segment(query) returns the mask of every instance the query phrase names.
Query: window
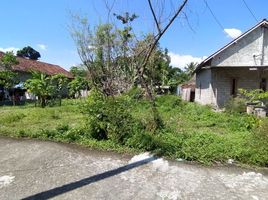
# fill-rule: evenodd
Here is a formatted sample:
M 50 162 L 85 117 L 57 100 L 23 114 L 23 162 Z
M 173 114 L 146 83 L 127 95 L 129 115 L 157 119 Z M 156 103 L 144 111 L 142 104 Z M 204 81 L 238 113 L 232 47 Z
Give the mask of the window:
M 233 78 L 232 80 L 231 87 L 231 95 L 235 97 L 237 94 L 237 79 Z
M 263 78 L 261 79 L 260 88 L 261 90 L 266 91 L 266 88 L 267 82 L 265 78 Z

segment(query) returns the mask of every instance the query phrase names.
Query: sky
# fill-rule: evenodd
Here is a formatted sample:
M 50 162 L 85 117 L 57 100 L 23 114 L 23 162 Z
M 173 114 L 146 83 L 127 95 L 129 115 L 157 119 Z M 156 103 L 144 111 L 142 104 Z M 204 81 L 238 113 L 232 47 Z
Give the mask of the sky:
M 71 23 L 71 13 L 87 17 L 91 27 L 107 21 L 107 7 L 105 1 L 112 9 L 111 13 L 117 13 L 121 14 L 126 12 L 133 13 L 139 16 L 133 23 L 135 32 L 140 35 L 156 30 L 148 7 L 147 0 L 42 0 L 28 0 L 24 1 L 18 0 L 2 0 L 0 6 L 0 51 L 15 51 L 29 45 L 41 53 L 41 61 L 59 65 L 68 70 L 71 66 L 79 64 L 81 62 L 77 53 L 75 44 L 72 39 L 68 28 Z M 171 64 L 175 67 L 183 68 L 188 63 L 201 61 L 238 36 L 249 29 L 264 18 L 268 18 L 268 1 L 260 0 L 189 0 L 183 11 L 161 39 L 160 44 L 162 48 L 168 48 L 171 59 Z M 166 4 L 166 9 L 163 13 L 164 16 L 168 16 L 171 8 L 172 10 L 183 1 L 181 0 L 163 0 Z M 158 3 L 162 0 L 153 0 L 154 3 Z M 110 20 L 116 23 L 113 15 Z

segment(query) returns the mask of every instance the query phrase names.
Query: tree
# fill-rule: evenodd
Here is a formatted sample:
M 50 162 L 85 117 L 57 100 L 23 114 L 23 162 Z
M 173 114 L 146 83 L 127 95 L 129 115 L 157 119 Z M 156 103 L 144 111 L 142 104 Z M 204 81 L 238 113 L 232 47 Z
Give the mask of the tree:
M 70 73 L 75 77 L 79 76 L 82 77 L 86 77 L 87 75 L 87 73 L 86 68 L 85 70 L 83 66 L 72 66 L 70 69 Z
M 127 28 L 119 29 L 111 24 L 100 24 L 92 30 L 88 24 L 87 20 L 76 16 L 77 23 L 72 27 L 71 32 L 73 38 L 76 43 L 79 55 L 83 64 L 88 70 L 88 75 L 92 82 L 93 87 L 101 91 L 105 96 L 113 96 L 122 92 L 126 91 L 132 87 L 135 74 L 133 63 L 131 55 L 131 48 L 132 36 Z
M 26 46 L 28 47 L 25 47 L 22 49 L 18 51 L 17 52 L 17 56 L 25 58 L 28 58 L 33 60 L 37 60 L 41 57 L 40 53 L 31 47 L 30 46 Z
M 75 67 L 71 67 L 70 71 L 74 77 L 75 78 L 71 81 L 70 81 L 68 85 L 69 93 L 71 97 L 75 97 L 77 95 L 79 97 L 81 97 L 81 90 L 85 90 L 89 89 L 89 84 L 90 86 L 89 80 L 87 78 L 87 72 L 81 66 L 79 67 L 73 66 Z
M 47 105 L 47 101 L 50 96 L 52 96 L 55 90 L 51 80 L 51 77 L 45 74 L 38 72 L 32 72 L 32 78 L 27 80 L 24 84 L 24 87 L 28 89 L 28 91 L 32 93 L 38 97 L 38 100 L 40 104 L 43 108 Z
M 193 73 L 196 68 L 198 64 L 197 62 L 190 62 L 190 63 L 186 65 L 185 69 L 185 73 L 188 75 L 189 79 L 192 77 Z
M 68 85 L 69 93 L 71 97 L 75 97 L 77 94 L 77 97 L 81 97 L 81 90 L 85 90 L 89 88 L 89 81 L 87 80 L 83 77 L 78 76 L 76 77 L 70 82 L 69 83 Z
M 5 70 L 12 70 L 12 65 L 14 65 L 18 64 L 18 62 L 13 52 L 6 52 L 2 57 L 0 63 L 0 67 L 1 67 Z
M 188 1 L 189 0 L 184 0 L 178 7 L 172 6 L 172 11 L 169 14 L 165 8 L 165 1 L 155 1 L 155 7 L 151 0 L 147 0 L 157 31 L 156 33 L 152 33 L 152 37 L 148 41 L 147 45 L 144 45 L 144 48 L 141 48 L 137 55 L 142 57 L 142 59 L 137 59 L 135 64 L 138 78 L 143 88 L 145 88 L 147 94 L 150 100 L 154 121 L 157 127 L 161 128 L 163 125 L 162 121 L 157 110 L 155 102 L 155 98 L 149 83 L 146 79 L 145 73 L 153 53 L 162 37 L 170 27 L 178 16 L 182 11 Z M 163 13 L 168 13 L 168 16 L 164 16 Z
M 59 104 L 61 107 L 62 98 L 62 94 L 64 91 L 65 88 L 66 90 L 67 82 L 68 80 L 66 76 L 62 74 L 56 74 L 51 77 L 51 81 L 54 87 L 54 96 L 59 99 Z
M 124 27 L 120 29 L 109 23 L 99 25 L 93 32 L 86 19 L 82 18 L 76 16 L 76 23 L 72 24 L 71 33 L 77 47 L 79 55 L 83 64 L 87 67 L 94 87 L 98 89 L 107 96 L 119 94 L 122 91 L 126 91 L 132 87 L 136 79 L 145 90 L 150 101 L 155 124 L 159 128 L 163 126 L 162 121 L 156 108 L 155 99 L 151 85 L 151 79 L 147 78 L 150 73 L 150 63 L 152 63 L 152 56 L 156 50 L 160 40 L 184 8 L 188 0 L 183 0 L 182 3 L 177 6 L 172 6 L 170 13 L 164 9 L 170 6 L 165 5 L 165 1 L 155 1 L 153 6 L 152 0 L 148 0 L 149 9 L 157 29 L 157 33 L 151 33 L 149 38 L 145 38 L 146 42 L 141 43 L 135 40 L 136 38 L 132 30 L 131 22 L 137 17 L 135 14 L 131 15 L 128 13 L 121 15 L 115 14 L 116 18 L 121 21 Z M 168 16 L 162 16 L 165 12 Z
M 14 56 L 13 52 L 6 52 L 1 59 L 0 63 L 0 67 L 2 67 L 2 69 L 0 72 L 0 85 L 1 85 L 6 89 L 10 89 L 15 86 L 18 82 L 17 78 L 17 74 L 14 72 L 12 72 L 12 65 L 14 65 L 18 64 L 18 61 L 17 61 L 15 56 Z M 13 105 L 15 105 L 15 98 L 14 93 L 13 91 L 12 96 Z

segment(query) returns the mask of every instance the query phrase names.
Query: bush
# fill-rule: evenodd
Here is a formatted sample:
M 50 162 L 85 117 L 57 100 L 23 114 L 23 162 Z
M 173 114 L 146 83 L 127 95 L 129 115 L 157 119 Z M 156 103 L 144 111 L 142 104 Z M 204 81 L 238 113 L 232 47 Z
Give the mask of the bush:
M 98 140 L 103 140 L 110 139 L 116 143 L 123 144 L 126 142 L 127 138 L 134 134 L 136 131 L 140 131 L 142 127 L 140 123 L 131 116 L 130 111 L 131 103 L 129 97 L 124 96 L 116 97 L 106 97 L 96 90 L 91 92 L 91 94 L 88 99 L 86 104 L 84 106 L 84 110 L 88 115 L 88 127 L 92 137 Z
M 185 156 L 181 150 L 184 141 L 187 137 L 187 135 L 182 133 L 174 135 L 175 134 L 169 133 L 161 133 L 156 135 L 148 132 L 138 132 L 140 133 L 136 133 L 133 137 L 129 138 L 126 144 L 130 147 L 138 149 L 142 149 L 148 151 L 150 151 L 160 156 L 166 156 L 174 158 L 180 158 Z
M 231 113 L 235 112 L 238 113 L 242 113 L 246 112 L 246 100 L 242 98 L 238 97 L 234 98 L 232 98 L 226 103 L 225 108 L 227 112 L 231 112 Z
M 126 144 L 131 147 L 139 149 L 142 149 L 148 151 L 152 151 L 158 148 L 159 147 L 159 143 L 158 145 L 157 142 L 154 135 L 153 135 L 149 133 L 144 132 L 140 132 L 135 134 L 127 140 Z
M 182 101 L 180 97 L 179 96 L 171 95 L 163 95 L 158 97 L 157 96 L 156 103 L 159 108 L 161 108 L 165 110 L 165 111 L 169 111 L 169 110 L 173 109 L 182 105 Z
M 220 161 L 224 162 L 228 159 L 228 155 L 227 151 L 231 148 L 226 145 L 225 140 L 222 136 L 212 133 L 206 132 L 202 132 L 200 133 L 194 133 L 190 135 L 183 145 L 182 150 L 184 154 L 185 159 L 190 160 L 197 160 L 201 162 L 206 164 L 215 161 Z
M 135 87 L 131 88 L 127 93 L 124 94 L 130 97 L 132 99 L 137 100 L 141 100 L 144 96 L 144 92 L 141 88 Z
M 264 119 L 260 122 L 260 126 L 255 129 L 255 133 L 256 137 L 257 137 L 262 140 L 266 141 L 268 144 L 268 119 Z

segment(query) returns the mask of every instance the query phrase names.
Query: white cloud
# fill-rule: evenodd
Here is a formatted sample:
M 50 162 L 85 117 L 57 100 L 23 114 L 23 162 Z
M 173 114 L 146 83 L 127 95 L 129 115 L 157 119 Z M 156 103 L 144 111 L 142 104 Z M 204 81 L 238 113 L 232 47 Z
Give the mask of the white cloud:
M 169 55 L 171 59 L 171 64 L 173 67 L 177 67 L 182 69 L 188 64 L 191 62 L 195 62 L 199 63 L 205 59 L 206 57 L 207 56 L 199 57 L 195 57 L 191 55 L 184 55 L 176 54 L 172 52 L 169 52 Z
M 4 48 L 0 47 L 0 51 L 4 52 L 8 52 L 13 51 L 14 54 L 16 54 L 16 52 L 20 49 L 15 47 L 10 47 Z
M 38 48 L 40 48 L 42 50 L 46 51 L 47 50 L 47 46 L 44 44 L 37 44 Z
M 233 39 L 237 38 L 238 37 L 242 34 L 242 31 L 238 29 L 232 28 L 228 29 L 224 29 L 224 31 L 227 35 L 229 37 Z

